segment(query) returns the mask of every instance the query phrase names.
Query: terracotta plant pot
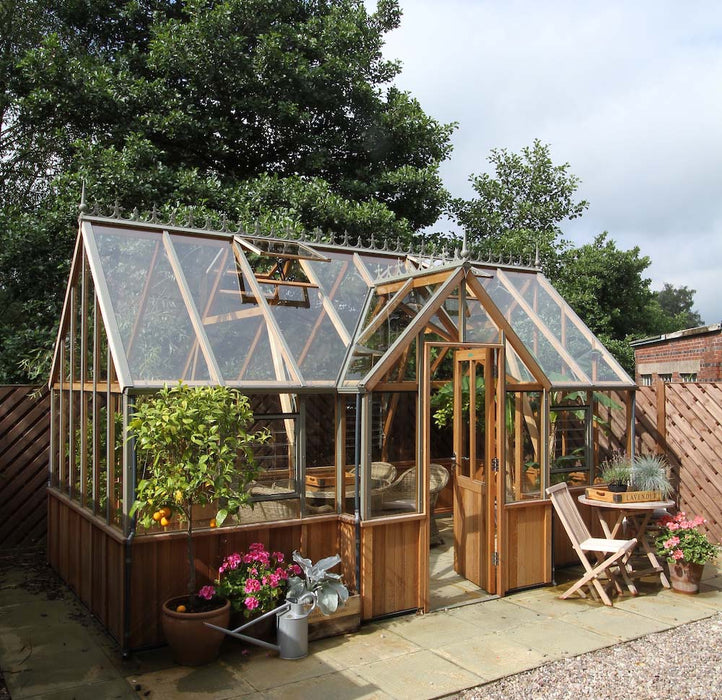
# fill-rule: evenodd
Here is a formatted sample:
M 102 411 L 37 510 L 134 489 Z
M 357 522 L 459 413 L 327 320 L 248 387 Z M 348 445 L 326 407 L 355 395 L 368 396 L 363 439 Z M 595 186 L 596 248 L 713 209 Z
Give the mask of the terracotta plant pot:
M 206 612 L 192 613 L 175 611 L 177 606 L 187 600 L 187 595 L 167 600 L 162 607 L 162 624 L 164 633 L 171 650 L 174 662 L 186 666 L 199 666 L 210 662 L 218 657 L 224 633 L 204 625 L 205 621 L 228 629 L 231 610 L 230 602 L 226 601 L 222 607 Z
M 704 568 L 704 564 L 698 564 L 681 561 L 669 562 L 670 585 L 675 592 L 687 594 L 695 594 L 699 592 L 699 587 Z

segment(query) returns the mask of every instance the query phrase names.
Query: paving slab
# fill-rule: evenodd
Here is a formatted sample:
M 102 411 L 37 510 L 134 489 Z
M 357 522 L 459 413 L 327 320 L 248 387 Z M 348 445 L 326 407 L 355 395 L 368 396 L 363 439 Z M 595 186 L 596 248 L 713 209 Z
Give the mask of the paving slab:
M 714 613 L 713 607 L 697 601 L 698 596 L 691 596 L 675 593 L 666 589 L 654 596 L 642 596 L 615 601 L 615 606 L 621 610 L 626 610 L 666 623 L 670 626 L 676 626 L 707 617 Z
M 463 639 L 469 639 L 479 635 L 479 630 L 477 625 L 466 621 L 463 617 L 453 614 L 449 611 L 438 611 L 423 615 L 409 615 L 384 623 L 386 629 L 421 647 L 428 648 L 436 648 Z
M 454 643 L 437 650 L 436 653 L 476 675 L 489 681 L 534 668 L 548 661 L 541 652 L 519 643 L 502 634 L 486 634 L 470 640 Z
M 321 685 L 319 679 L 309 679 L 279 686 L 263 693 L 263 697 L 268 699 L 301 700 L 307 700 L 311 698 L 327 698 L 335 700 L 390 700 L 391 696 L 351 670 L 344 670 L 323 676 Z
M 462 620 L 474 626 L 476 631 L 476 635 L 482 635 L 500 631 L 510 631 L 520 625 L 549 618 L 547 615 L 527 607 L 517 605 L 513 603 L 513 596 L 505 598 L 489 601 L 482 604 L 464 606 L 449 610 L 448 614 L 452 617 Z
M 617 607 L 599 606 L 582 611 L 570 612 L 559 617 L 560 620 L 614 639 L 620 642 L 632 640 L 646 635 L 670 629 L 670 624 L 626 610 L 621 610 Z
M 231 664 L 220 661 L 197 668 L 177 666 L 139 675 L 134 675 L 128 679 L 129 687 L 136 689 L 136 697 L 143 697 L 147 692 L 151 698 L 183 698 L 189 700 L 225 700 L 256 694 L 257 689 L 248 683 L 245 677 L 247 669 L 246 665 L 235 663 Z
M 399 657 L 392 663 L 381 661 L 354 668 L 355 672 L 371 684 L 383 689 L 391 698 L 419 700 L 443 696 L 483 683 L 486 679 L 467 670 L 430 650 L 421 650 L 417 652 Z
M 513 632 L 513 639 L 515 643 L 520 644 L 539 652 L 543 655 L 545 661 L 573 656 L 613 645 L 617 642 L 615 638 L 577 626 L 573 624 L 554 618 L 550 618 L 546 620 L 538 621 L 516 627 Z
M 317 641 L 312 644 L 312 654 L 332 667 L 337 669 L 352 668 L 357 666 L 384 660 L 390 661 L 402 655 L 418 651 L 420 647 L 392 630 L 386 625 L 372 624 L 361 628 L 357 633 L 340 637 L 335 637 Z

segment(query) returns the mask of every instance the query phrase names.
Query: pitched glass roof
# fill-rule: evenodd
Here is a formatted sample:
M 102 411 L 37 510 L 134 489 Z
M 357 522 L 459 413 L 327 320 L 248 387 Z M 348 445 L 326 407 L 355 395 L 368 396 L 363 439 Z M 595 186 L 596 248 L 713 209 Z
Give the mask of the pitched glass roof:
M 398 362 L 416 363 L 417 339 L 421 335 L 440 342 L 507 343 L 507 372 L 511 381 L 566 387 L 602 386 L 630 387 L 633 382 L 541 274 L 534 269 L 408 255 L 404 253 L 334 245 L 318 240 L 301 241 L 225 232 L 213 232 L 87 216 L 81 220 L 81 234 L 121 385 L 142 388 L 178 382 L 225 384 L 249 388 L 298 390 L 315 387 L 371 388 L 380 381 L 412 377 Z

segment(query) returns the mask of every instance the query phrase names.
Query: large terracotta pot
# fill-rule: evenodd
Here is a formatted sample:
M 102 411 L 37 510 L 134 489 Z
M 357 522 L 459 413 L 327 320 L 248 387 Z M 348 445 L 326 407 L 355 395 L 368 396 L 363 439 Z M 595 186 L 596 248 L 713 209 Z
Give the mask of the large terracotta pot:
M 699 592 L 699 586 L 704 568 L 704 564 L 698 564 L 681 561 L 669 562 L 670 582 L 672 589 L 676 592 L 687 594 L 695 594 Z
M 187 595 L 167 600 L 162 607 L 162 626 L 175 663 L 186 666 L 199 666 L 210 662 L 218 657 L 224 633 L 213 629 L 203 623 L 207 622 L 228 629 L 231 610 L 230 602 L 226 600 L 224 606 L 208 612 L 192 613 L 175 611 L 177 606 L 187 600 Z

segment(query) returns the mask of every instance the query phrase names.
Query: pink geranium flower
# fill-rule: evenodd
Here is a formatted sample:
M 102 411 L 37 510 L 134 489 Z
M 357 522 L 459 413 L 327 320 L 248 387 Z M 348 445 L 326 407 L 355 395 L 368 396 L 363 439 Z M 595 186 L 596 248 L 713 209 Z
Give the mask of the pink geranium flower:
M 252 596 L 245 597 L 244 604 L 248 610 L 255 610 L 259 605 L 258 599 Z
M 198 596 L 206 600 L 211 600 L 215 596 L 216 592 L 214 587 L 210 585 L 206 585 L 201 588 L 198 593 Z

